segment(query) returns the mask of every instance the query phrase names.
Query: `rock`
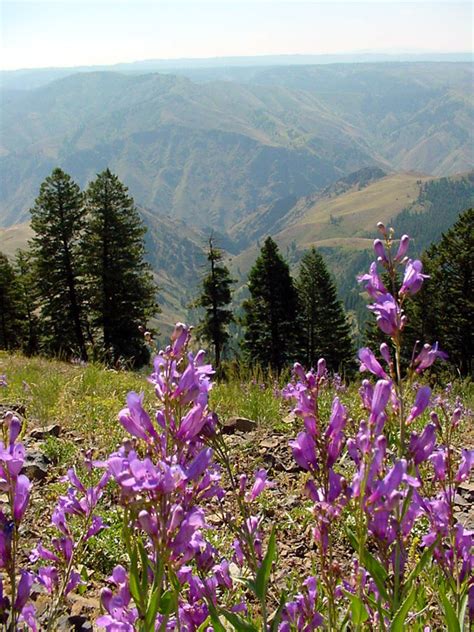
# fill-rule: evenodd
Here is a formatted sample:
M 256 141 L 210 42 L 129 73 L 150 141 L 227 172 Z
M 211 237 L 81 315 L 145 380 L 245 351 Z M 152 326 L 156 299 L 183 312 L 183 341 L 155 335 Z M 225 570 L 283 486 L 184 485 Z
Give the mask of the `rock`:
M 206 516 L 206 522 L 214 526 L 222 524 L 222 516 L 217 514 L 210 514 Z
M 258 424 L 253 420 L 242 417 L 237 417 L 233 416 L 226 420 L 222 425 L 222 432 L 225 434 L 233 434 L 237 431 L 241 432 L 246 433 L 256 430 Z
M 296 473 L 302 471 L 306 471 L 301 467 L 293 460 L 286 463 L 278 457 L 275 461 L 274 468 L 277 471 L 289 473 Z
M 474 509 L 471 509 L 465 513 L 461 518 L 460 520 L 465 527 L 466 529 L 470 530 L 474 529 Z
M 296 415 L 292 412 L 289 413 L 289 414 L 282 418 L 282 422 L 288 424 L 294 424 L 297 419 Z
M 470 502 L 474 501 L 474 481 L 467 480 L 462 482 L 458 486 L 458 490 L 461 495 Z
M 275 457 L 271 454 L 267 453 L 269 452 L 264 451 L 263 457 L 263 461 L 265 468 L 269 470 L 274 467 L 275 463 Z
M 40 450 L 31 450 L 26 453 L 25 464 L 22 471 L 29 479 L 38 481 L 42 480 L 47 476 L 49 460 Z
M 61 428 L 59 424 L 51 424 L 41 428 L 35 428 L 29 433 L 32 438 L 40 440 L 46 439 L 48 437 L 58 437 L 61 432 Z
M 299 497 L 295 495 L 289 495 L 284 502 L 283 505 L 284 506 L 289 508 L 297 506 L 301 502 Z
M 74 616 L 91 616 L 95 613 L 100 609 L 100 601 L 97 599 L 88 598 L 78 594 L 70 594 L 69 599 L 72 603 L 70 614 Z
M 7 412 L 12 412 L 18 416 L 24 417 L 26 413 L 26 408 L 24 404 L 18 403 L 8 403 L 4 404 L 0 404 L 0 419 L 4 418 Z
M 66 615 L 59 618 L 56 624 L 56 628 L 57 632 L 93 632 L 93 627 L 92 622 L 88 621 L 86 617 L 79 615 L 68 616 Z
M 229 567 L 229 573 L 232 579 L 237 580 L 235 579 L 239 580 L 241 577 L 242 573 L 238 566 L 233 562 L 230 562 Z
M 471 506 L 471 503 L 466 500 L 462 495 L 458 494 L 456 494 L 454 500 L 454 504 L 455 504 L 459 506 L 467 506 L 467 507 Z
M 266 439 L 265 439 L 260 442 L 260 447 L 270 449 L 278 447 L 279 443 L 279 439 L 275 437 L 271 437 Z

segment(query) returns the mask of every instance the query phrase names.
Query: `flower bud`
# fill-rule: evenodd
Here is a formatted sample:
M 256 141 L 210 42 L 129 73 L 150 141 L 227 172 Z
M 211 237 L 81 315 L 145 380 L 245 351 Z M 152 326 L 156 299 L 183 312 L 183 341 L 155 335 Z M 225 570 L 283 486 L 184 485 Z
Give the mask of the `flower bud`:
M 462 414 L 462 410 L 458 406 L 453 412 L 451 421 L 453 427 L 457 427 L 459 424 Z
M 380 352 L 382 356 L 387 363 L 389 365 L 391 361 L 390 350 L 389 346 L 385 342 L 380 345 Z
M 186 324 L 178 322 L 175 326 L 175 328 L 171 337 L 172 343 L 173 341 L 172 351 L 175 356 L 179 356 L 186 342 L 188 336 L 189 330 Z
M 374 250 L 375 254 L 379 260 L 380 259 L 383 263 L 388 261 L 383 243 L 380 239 L 376 239 L 373 243 Z
M 401 261 L 405 256 L 407 252 L 409 244 L 410 239 L 408 235 L 404 234 L 400 240 L 400 242 L 399 247 L 395 257 L 395 261 Z
M 293 371 L 296 377 L 303 381 L 307 380 L 306 379 L 306 375 L 304 369 L 300 363 L 296 362 L 293 367 Z
M 430 416 L 431 421 L 433 422 L 438 429 L 441 427 L 440 424 L 439 416 L 438 415 L 435 411 L 431 411 Z
M 326 373 L 326 362 L 324 358 L 320 358 L 318 361 L 317 366 L 317 377 L 324 377 Z

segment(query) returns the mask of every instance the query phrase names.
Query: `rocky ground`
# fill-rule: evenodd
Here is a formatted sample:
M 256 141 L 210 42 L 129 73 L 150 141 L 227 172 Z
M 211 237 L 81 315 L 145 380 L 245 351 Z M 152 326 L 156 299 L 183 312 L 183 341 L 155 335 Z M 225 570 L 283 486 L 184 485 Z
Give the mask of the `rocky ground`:
M 312 573 L 313 565 L 313 553 L 311 533 L 311 504 L 304 500 L 303 489 L 305 475 L 295 463 L 287 442 L 296 435 L 297 427 L 293 418 L 289 415 L 284 421 L 288 428 L 286 432 L 272 432 L 267 428 L 260 428 L 251 420 L 236 418 L 229 419 L 223 430 L 235 469 L 250 475 L 259 467 L 265 467 L 276 485 L 262 496 L 262 509 L 267 527 L 278 524 L 278 562 L 275 572 L 275 580 L 279 586 L 291 587 L 300 585 L 302 578 Z M 50 436 L 80 445 L 84 440 L 78 431 L 63 428 L 57 424 L 38 428 L 32 423 L 27 426 L 24 441 L 28 455 L 24 473 L 32 480 L 33 484 L 30 506 L 22 533 L 28 549 L 34 546 L 48 527 L 55 496 L 54 487 L 64 473 L 64 466 L 58 466 L 46 455 L 45 444 Z M 89 583 L 83 595 L 69 596 L 67 611 L 59 620 L 57 626 L 58 632 L 73 630 L 84 631 L 95 629 L 92 622 L 97 618 L 100 607 L 99 592 L 101 583 L 96 575 Z M 456 501 L 459 520 L 469 528 L 474 528 L 474 481 L 466 481 L 459 486 Z M 350 564 L 352 552 L 341 543 L 338 550 L 342 566 Z M 217 530 L 224 527 L 220 513 L 211 511 L 208 520 Z M 25 411 L 20 405 L 0 405 L 0 420 L 8 409 L 13 409 L 21 417 Z M 39 612 L 45 609 L 46 599 L 38 586 L 36 604 Z

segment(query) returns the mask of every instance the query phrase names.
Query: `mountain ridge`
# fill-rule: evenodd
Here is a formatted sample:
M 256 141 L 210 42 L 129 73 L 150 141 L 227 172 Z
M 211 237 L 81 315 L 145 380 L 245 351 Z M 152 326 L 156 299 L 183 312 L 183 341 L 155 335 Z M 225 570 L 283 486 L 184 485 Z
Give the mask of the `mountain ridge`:
M 138 205 L 187 221 L 200 228 L 211 225 L 221 231 L 230 230 L 260 208 L 265 208 L 289 196 L 299 197 L 314 194 L 344 176 L 364 167 L 377 167 L 387 171 L 414 170 L 437 175 L 446 175 L 472 168 L 472 122 L 474 118 L 471 93 L 466 88 L 473 69 L 467 64 L 403 64 L 397 68 L 380 64 L 339 65 L 335 66 L 303 66 L 262 69 L 252 81 L 243 82 L 215 80 L 199 84 L 185 77 L 162 74 L 125 75 L 103 72 L 72 75 L 27 93 L 3 92 L 2 107 L 0 164 L 2 168 L 2 191 L 0 195 L 0 224 L 6 225 L 24 220 L 43 179 L 58 164 L 83 186 L 108 165 L 128 186 Z M 395 105 L 391 100 L 395 93 L 399 97 Z

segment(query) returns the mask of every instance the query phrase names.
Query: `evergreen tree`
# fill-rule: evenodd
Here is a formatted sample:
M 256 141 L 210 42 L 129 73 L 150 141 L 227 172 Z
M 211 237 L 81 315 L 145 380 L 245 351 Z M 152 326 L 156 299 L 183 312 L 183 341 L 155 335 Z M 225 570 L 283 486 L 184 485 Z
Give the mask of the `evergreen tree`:
M 264 366 L 269 366 L 279 372 L 288 362 L 298 357 L 297 336 L 297 296 L 288 265 L 282 257 L 275 242 L 268 236 L 249 275 L 248 285 L 251 297 L 243 303 L 245 333 L 243 343 L 243 347 L 252 362 L 257 362 Z
M 210 271 L 203 281 L 203 291 L 195 305 L 205 308 L 205 315 L 198 328 L 198 333 L 214 347 L 215 368 L 219 368 L 223 348 L 229 337 L 228 326 L 234 319 L 231 311 L 226 307 L 230 304 L 232 296 L 231 285 L 234 281 L 230 276 L 229 270 L 222 262 L 223 256 L 221 251 L 214 247 L 212 235 L 209 240 L 208 260 L 210 264 Z
M 25 319 L 25 327 L 23 347 L 24 352 L 28 355 L 32 355 L 38 352 L 39 338 L 39 325 L 36 311 L 38 304 L 38 299 L 36 285 L 36 280 L 30 252 L 23 250 L 19 250 L 16 255 L 14 265 L 22 308 Z
M 128 190 L 108 168 L 90 184 L 86 192 L 87 223 L 82 241 L 92 326 L 100 332 L 101 356 L 114 365 L 121 358 L 140 365 L 147 361 L 148 353 L 140 329 L 153 314 L 157 313 L 156 288 L 152 278 L 150 267 L 144 260 L 144 236 L 146 231 L 133 200 L 128 194 Z
M 351 369 L 354 364 L 354 351 L 350 335 L 350 326 L 348 322 L 342 305 L 338 299 L 336 289 L 320 253 L 313 246 L 302 258 L 297 283 L 296 283 L 302 320 L 301 325 L 302 342 L 306 366 L 315 366 L 319 358 L 323 357 L 326 361 L 328 368 L 333 371 Z
M 432 343 L 439 340 L 440 348 L 449 354 L 448 361 L 454 365 L 463 376 L 472 375 L 474 370 L 473 358 L 474 350 L 472 327 L 474 312 L 473 265 L 474 257 L 474 209 L 470 208 L 461 214 L 457 222 L 442 237 L 440 241 L 429 248 L 422 257 L 426 274 L 431 275 L 415 298 L 413 318 L 415 330 L 419 341 Z
M 81 258 L 79 247 L 79 236 L 84 227 L 84 215 L 83 196 L 78 186 L 69 175 L 57 167 L 41 185 L 39 195 L 31 211 L 31 226 L 35 233 L 31 243 L 32 260 L 35 267 L 40 306 L 40 315 L 46 334 L 46 346 L 52 352 L 69 356 L 77 352 L 83 360 L 87 360 L 87 355 L 85 334 L 86 328 L 82 289 L 80 280 Z
M 8 350 L 18 348 L 22 345 L 25 325 L 24 314 L 22 307 L 21 294 L 14 269 L 9 262 L 7 256 L 0 252 L 0 348 Z

